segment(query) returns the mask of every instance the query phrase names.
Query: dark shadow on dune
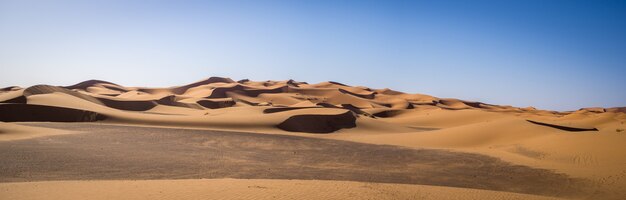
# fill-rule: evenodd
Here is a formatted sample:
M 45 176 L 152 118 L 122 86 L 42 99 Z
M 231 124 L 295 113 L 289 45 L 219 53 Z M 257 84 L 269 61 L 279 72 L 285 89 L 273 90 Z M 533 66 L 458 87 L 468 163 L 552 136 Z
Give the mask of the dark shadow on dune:
M 329 81 L 327 82 L 335 85 L 345 86 L 350 87 L 348 85 L 334 81 Z
M 113 87 L 106 85 L 100 85 L 103 87 L 107 89 L 108 89 L 120 92 L 120 93 L 124 93 L 129 91 L 127 90 L 116 87 Z
M 370 116 L 369 113 L 367 113 L 363 111 L 359 108 L 351 104 L 341 104 L 342 107 L 351 111 L 357 114 L 361 115 L 365 115 Z
M 289 86 L 295 87 L 299 87 L 300 84 L 306 84 L 308 83 L 298 82 L 292 79 L 291 79 L 289 80 L 288 80 L 286 84 Z
M 402 113 L 402 110 L 382 110 L 384 111 L 377 112 L 372 114 L 372 115 L 377 117 L 384 118 L 393 117 L 398 115 Z
M 282 86 L 284 87 L 280 87 L 271 89 L 248 89 L 242 88 L 243 90 L 243 92 L 246 96 L 255 97 L 259 96 L 260 94 L 271 93 L 284 93 L 286 92 L 288 87 L 286 86 Z
M 178 102 L 176 98 L 176 96 L 172 95 L 161 98 L 162 99 L 156 100 L 156 103 L 163 105 L 164 105 L 189 108 L 202 110 L 203 108 L 200 106 L 195 104 Z
M 210 95 L 205 98 L 226 98 L 228 97 L 227 92 L 229 92 L 244 93 L 241 91 L 243 88 L 243 86 L 239 85 L 233 85 L 235 86 L 227 87 L 217 87 L 212 90 Z
M 39 105 L 21 104 L 0 104 L 0 121 L 9 122 L 21 122 L 36 121 L 59 122 L 89 122 L 103 120 L 107 117 L 95 112 L 68 108 Z
M 335 115 L 295 115 L 290 117 L 281 123 L 276 126 L 283 130 L 287 131 L 296 132 L 319 133 L 329 133 L 345 128 L 351 128 L 356 127 L 356 119 L 355 115 L 351 112 L 346 112 L 341 114 Z
M 20 96 L 10 99 L 0 102 L 1 103 L 16 103 L 23 104 L 27 103 L 27 98 L 25 96 L 21 95 Z
M 282 112 L 294 110 L 304 109 L 315 108 L 322 108 L 320 107 L 274 107 L 272 108 L 268 108 L 264 110 L 263 111 L 264 114 L 268 114 Z
M 98 100 L 108 107 L 117 109 L 121 110 L 134 111 L 144 111 L 149 110 L 158 105 L 155 101 L 143 101 L 117 100 L 102 98 L 97 98 Z
M 368 94 L 361 94 L 350 92 L 350 91 L 339 88 L 338 90 L 342 93 L 344 94 L 348 94 L 354 96 L 366 99 L 374 99 L 376 92 L 371 92 Z
M 424 105 L 433 106 L 437 105 L 438 101 L 434 100 L 430 102 L 415 102 L 411 101 L 410 104 L 414 106 L 422 106 Z
M 233 100 L 201 100 L 196 102 L 203 107 L 212 109 L 216 109 L 230 107 L 234 106 L 237 103 Z
M 531 120 L 525 120 L 527 121 L 534 124 L 550 127 L 566 131 L 574 132 L 589 131 L 598 131 L 598 129 L 594 128 L 580 128 L 563 126 L 552 124 L 544 123 Z
M 327 103 L 323 103 L 323 102 L 321 103 L 316 103 L 316 105 L 321 106 L 327 108 L 341 108 L 343 107 L 339 107 L 332 104 Z
M 480 102 L 476 102 L 460 101 L 464 104 L 471 107 L 476 108 L 483 108 L 482 104 L 483 105 L 486 105 Z
M 242 84 L 244 83 L 249 82 L 251 81 L 248 79 L 242 79 L 236 82 Z

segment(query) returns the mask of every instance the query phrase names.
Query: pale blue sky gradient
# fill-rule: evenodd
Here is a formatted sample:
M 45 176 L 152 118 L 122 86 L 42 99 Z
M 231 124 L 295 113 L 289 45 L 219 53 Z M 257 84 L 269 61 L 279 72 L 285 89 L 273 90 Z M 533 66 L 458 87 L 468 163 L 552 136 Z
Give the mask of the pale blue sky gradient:
M 314 1 L 85 1 L 0 1 L 0 87 L 13 85 L 26 86 L 37 84 L 68 85 L 89 79 L 101 79 L 128 86 L 166 86 L 181 85 L 212 76 L 230 77 L 234 79 L 273 80 L 293 79 L 307 82 L 336 81 L 352 85 L 362 85 L 377 88 L 388 87 L 400 91 L 518 106 L 533 106 L 544 109 L 567 110 L 597 106 L 610 107 L 626 105 L 626 1 L 495 1 Z

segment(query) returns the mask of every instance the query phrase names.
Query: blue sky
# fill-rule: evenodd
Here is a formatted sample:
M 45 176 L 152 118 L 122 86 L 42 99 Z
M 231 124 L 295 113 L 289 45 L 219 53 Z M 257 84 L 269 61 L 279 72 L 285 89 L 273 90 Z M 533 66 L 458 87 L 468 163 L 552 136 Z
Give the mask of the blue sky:
M 387 87 L 401 91 L 519 106 L 533 106 L 544 109 L 567 110 L 596 106 L 610 107 L 626 105 L 626 1 L 532 1 L 485 1 L 477 0 L 441 1 L 173 1 L 30 1 L 26 0 L 12 1 L 0 0 L 0 86 L 45 84 L 67 85 L 90 79 L 101 79 L 129 86 L 166 86 L 181 85 L 211 76 L 223 76 L 235 79 L 272 80 L 292 79 L 309 82 L 334 81 L 377 88 Z

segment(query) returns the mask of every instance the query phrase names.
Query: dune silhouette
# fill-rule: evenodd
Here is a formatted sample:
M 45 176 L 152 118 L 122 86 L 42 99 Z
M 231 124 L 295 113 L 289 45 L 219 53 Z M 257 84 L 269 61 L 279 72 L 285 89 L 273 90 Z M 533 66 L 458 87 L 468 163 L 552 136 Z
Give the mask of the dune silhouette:
M 312 84 L 293 80 L 279 81 L 253 81 L 246 79 L 235 81 L 229 78 L 211 77 L 203 80 L 180 86 L 161 88 L 137 87 L 128 87 L 101 80 L 89 80 L 65 87 L 46 85 L 37 85 L 25 88 L 13 87 L 3 88 L 0 94 L 0 102 L 6 104 L 38 104 L 46 106 L 70 108 L 104 114 L 114 119 L 125 121 L 144 121 L 148 123 L 159 121 L 187 124 L 157 117 L 142 117 L 143 114 L 171 114 L 178 116 L 210 115 L 213 111 L 203 112 L 203 110 L 219 110 L 231 108 L 238 110 L 249 110 L 251 117 L 257 114 L 276 114 L 277 118 L 273 125 L 283 130 L 314 133 L 329 132 L 352 126 L 349 122 L 354 120 L 348 114 L 326 113 L 325 109 L 346 110 L 352 115 L 393 120 L 397 118 L 402 119 L 425 109 L 462 110 L 476 110 L 501 113 L 519 113 L 527 115 L 550 116 L 572 116 L 582 112 L 593 113 L 623 113 L 625 108 L 587 108 L 574 112 L 560 112 L 502 106 L 447 98 L 439 98 L 422 94 L 409 94 L 389 89 L 373 89 L 361 86 L 353 86 L 331 81 Z M 532 121 L 534 125 L 546 126 L 565 131 L 577 131 L 586 130 Z M 16 108 L 35 109 L 39 107 L 22 107 L 11 105 Z M 29 118 L 15 118 L 14 120 L 28 121 Z M 257 111 L 253 107 L 266 107 Z M 411 124 L 406 127 L 424 126 Z M 51 112 L 43 112 L 38 115 L 44 115 Z M 264 118 L 269 116 L 258 115 Z

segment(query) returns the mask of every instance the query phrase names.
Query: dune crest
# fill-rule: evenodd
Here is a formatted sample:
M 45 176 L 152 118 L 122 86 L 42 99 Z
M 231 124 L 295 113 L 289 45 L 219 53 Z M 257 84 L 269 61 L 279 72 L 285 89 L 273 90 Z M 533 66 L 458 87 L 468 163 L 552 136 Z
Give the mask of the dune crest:
M 40 108 L 56 107 L 67 108 L 97 113 L 100 118 L 106 116 L 115 121 L 146 124 L 166 121 L 171 124 L 213 127 L 214 123 L 203 123 L 200 117 L 220 115 L 227 116 L 233 113 L 219 110 L 231 108 L 251 116 L 257 116 L 273 122 L 262 122 L 263 126 L 276 127 L 283 130 L 301 132 L 333 132 L 353 125 L 327 126 L 330 121 L 343 121 L 346 117 L 329 117 L 318 112 L 322 109 L 309 109 L 307 114 L 296 116 L 283 111 L 294 111 L 303 108 L 325 108 L 342 109 L 351 113 L 356 117 L 346 121 L 365 121 L 357 118 L 383 119 L 405 127 L 430 126 L 415 120 L 421 117 L 410 117 L 425 110 L 439 109 L 455 111 L 471 110 L 475 112 L 497 113 L 524 117 L 531 121 L 533 117 L 566 118 L 581 115 L 592 115 L 604 113 L 624 113 L 624 108 L 585 108 L 578 111 L 560 112 L 497 105 L 446 98 L 440 98 L 422 94 L 409 94 L 389 89 L 373 89 L 361 86 L 353 86 L 331 81 L 312 84 L 292 80 L 280 81 L 253 81 L 246 79 L 238 81 L 221 77 L 212 77 L 186 85 L 164 88 L 128 87 L 101 80 L 90 80 L 64 87 L 45 85 L 38 85 L 25 88 L 7 87 L 0 90 L 0 103 L 9 104 L 44 105 Z M 174 118 L 184 116 L 195 119 L 189 120 L 169 119 L 163 115 L 170 115 Z M 35 120 L 59 121 L 56 116 L 49 116 Z M 255 123 L 234 121 L 230 124 L 248 126 Z M 32 121 L 27 118 L 15 118 L 11 120 L 5 117 L 4 121 Z M 264 107 L 262 113 L 250 107 Z M 280 117 L 271 117 L 263 114 L 280 114 Z M 20 107 L 17 105 L 5 105 L 4 109 L 11 107 Z M 312 125 L 318 125 L 325 128 L 315 129 Z M 34 106 L 20 106 L 32 110 Z M 430 121 L 437 118 L 427 117 Z M 585 125 L 591 129 L 596 127 Z

